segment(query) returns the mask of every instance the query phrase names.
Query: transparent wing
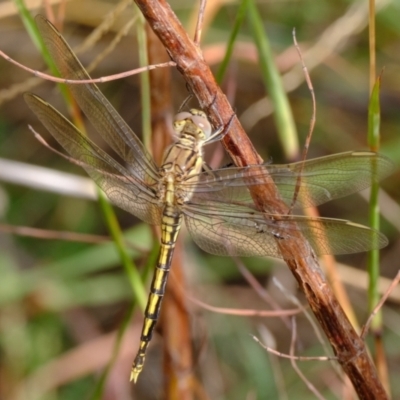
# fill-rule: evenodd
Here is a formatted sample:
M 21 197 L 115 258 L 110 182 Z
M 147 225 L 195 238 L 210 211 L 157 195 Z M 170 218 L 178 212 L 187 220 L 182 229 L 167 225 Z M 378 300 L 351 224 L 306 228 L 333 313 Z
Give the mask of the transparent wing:
M 394 165 L 391 160 L 379 154 L 371 152 L 346 152 L 296 163 L 283 165 L 257 165 L 240 168 L 228 168 L 204 172 L 183 183 L 181 187 L 189 193 L 194 191 L 191 201 L 195 203 L 211 200 L 219 202 L 252 206 L 253 202 L 248 187 L 263 184 L 265 177 L 269 175 L 278 189 L 282 199 L 290 206 L 296 188 L 298 174 L 301 178 L 296 205 L 305 207 L 322 204 L 330 200 L 342 197 L 361 190 L 371 185 L 371 179 L 379 180 L 390 174 L 394 170 Z
M 104 96 L 95 84 L 69 84 L 68 86 L 79 105 L 92 124 L 110 146 L 122 159 L 126 161 L 131 168 L 133 173 L 139 179 L 156 179 L 158 175 L 156 166 L 152 158 L 146 150 L 141 142 L 114 108 Z M 62 77 L 70 80 L 89 79 L 91 78 L 74 54 L 61 35 L 52 24 L 39 14 L 36 18 L 37 25 L 45 43 Z
M 203 204 L 185 204 L 183 210 L 187 227 L 196 244 L 205 251 L 215 255 L 234 256 L 267 256 L 279 258 L 283 257 L 279 248 L 279 241 L 292 240 L 299 242 L 298 234 L 299 230 L 310 243 L 317 255 L 328 254 L 349 254 L 384 247 L 387 243 L 386 237 L 379 232 L 366 227 L 343 220 L 322 218 L 313 218 L 291 215 L 275 217 L 275 221 L 266 214 L 253 211 L 246 207 L 238 206 L 234 207 L 218 203 L 209 202 L 206 209 Z M 304 257 L 309 256 L 308 250 L 304 248 Z M 286 258 L 291 256 L 286 254 Z
M 160 223 L 162 211 L 157 199 L 155 189 L 133 175 L 84 135 L 62 115 L 50 105 L 37 96 L 28 93 L 24 95 L 25 101 L 43 124 L 55 138 L 86 171 L 107 195 L 111 202 L 117 206 L 135 215 L 148 223 L 156 225 Z

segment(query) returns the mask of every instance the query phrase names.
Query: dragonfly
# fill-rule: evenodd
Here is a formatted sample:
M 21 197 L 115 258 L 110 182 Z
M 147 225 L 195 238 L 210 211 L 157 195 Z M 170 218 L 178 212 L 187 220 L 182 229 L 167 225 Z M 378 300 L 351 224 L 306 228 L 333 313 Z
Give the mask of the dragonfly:
M 310 243 L 315 254 L 347 254 L 382 248 L 388 243 L 386 237 L 378 231 L 344 220 L 325 218 L 314 218 L 290 214 L 294 195 L 296 207 L 316 206 L 363 189 L 371 184 L 371 179 L 382 179 L 393 170 L 393 163 L 382 155 L 367 151 L 342 153 L 290 164 L 279 165 L 267 164 L 211 170 L 203 161 L 203 150 L 206 145 L 223 137 L 221 130 L 213 131 L 205 113 L 195 109 L 178 113 L 174 121 L 175 141 L 165 151 L 162 163 L 159 167 L 138 138 L 94 83 L 74 84 L 66 82 L 78 104 L 97 131 L 125 164 L 118 162 L 82 133 L 52 106 L 36 95 L 29 93 L 24 95 L 27 104 L 50 133 L 106 194 L 112 203 L 149 224 L 161 225 L 161 247 L 150 289 L 138 351 L 131 370 L 131 380 L 136 381 L 144 366 L 146 352 L 160 312 L 175 245 L 183 220 L 195 243 L 207 253 L 224 256 L 266 256 L 283 258 L 278 241 L 298 239 L 299 230 Z M 89 75 L 61 35 L 51 23 L 39 15 L 36 22 L 46 45 L 62 76 L 67 80 L 91 79 Z M 265 178 L 268 174 L 279 191 L 280 199 L 288 205 L 288 214 L 276 216 L 266 203 L 262 211 L 255 207 L 250 191 L 255 185 L 266 185 Z M 310 249 L 304 246 L 303 257 L 311 256 Z

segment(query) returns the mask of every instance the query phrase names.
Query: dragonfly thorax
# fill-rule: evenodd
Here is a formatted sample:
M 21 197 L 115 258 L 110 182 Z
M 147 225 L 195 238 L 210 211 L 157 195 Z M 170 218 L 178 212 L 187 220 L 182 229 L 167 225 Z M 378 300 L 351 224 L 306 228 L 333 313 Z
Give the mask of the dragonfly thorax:
M 191 177 L 200 173 L 203 165 L 203 158 L 202 143 L 197 142 L 193 137 L 186 137 L 185 135 L 165 150 L 164 156 L 162 165 L 160 169 L 160 173 L 164 181 L 173 181 L 177 183 L 181 182 Z
M 159 196 L 168 204 L 181 204 L 190 199 L 192 190 L 185 190 L 181 187 L 181 183 L 190 179 L 194 179 L 201 171 L 203 163 L 203 146 L 211 132 L 211 126 L 203 112 L 194 109 L 189 112 L 183 112 L 176 115 L 174 123 L 175 132 L 178 134 L 177 141 L 166 149 L 160 171 L 161 180 L 159 188 Z

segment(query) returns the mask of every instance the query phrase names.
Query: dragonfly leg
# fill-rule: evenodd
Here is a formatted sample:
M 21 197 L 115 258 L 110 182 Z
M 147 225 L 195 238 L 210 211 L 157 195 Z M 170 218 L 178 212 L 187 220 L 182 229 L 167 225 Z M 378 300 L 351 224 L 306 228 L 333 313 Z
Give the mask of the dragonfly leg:
M 232 123 L 234 118 L 237 114 L 233 113 L 230 118 L 227 124 L 226 125 L 222 122 L 217 130 L 211 134 L 211 135 L 206 141 L 204 144 L 207 145 L 214 142 L 222 140 L 228 132 Z
M 193 97 L 194 95 L 191 89 L 187 82 L 186 84 L 186 87 L 189 92 L 189 94 L 178 109 L 178 113 L 182 112 L 183 109 Z

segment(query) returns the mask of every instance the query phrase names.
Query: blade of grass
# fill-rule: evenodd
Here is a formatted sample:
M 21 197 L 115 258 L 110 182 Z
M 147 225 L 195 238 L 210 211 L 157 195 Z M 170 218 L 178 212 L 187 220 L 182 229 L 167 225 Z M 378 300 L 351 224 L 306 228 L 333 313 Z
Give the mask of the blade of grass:
M 119 253 L 121 261 L 133 290 L 133 294 L 143 312 L 146 306 L 147 296 L 146 290 L 141 279 L 140 273 L 129 256 L 129 254 L 125 246 L 122 232 L 113 209 L 106 199 L 104 194 L 99 190 L 99 201 L 106 221 L 113 240 Z
M 233 50 L 236 39 L 240 29 L 243 23 L 248 5 L 248 0 L 242 0 L 242 1 L 236 15 L 236 18 L 229 39 L 228 39 L 226 51 L 223 59 L 219 66 L 218 70 L 216 74 L 216 80 L 220 85 L 225 74 L 232 55 Z
M 374 356 L 379 376 L 389 396 L 391 391 L 387 356 L 383 342 L 382 334 L 384 327 L 383 322 L 382 309 L 380 308 L 374 316 L 371 322 L 370 328 L 374 338 L 375 351 Z M 379 96 L 380 92 L 381 76 L 378 76 L 372 90 L 369 107 L 368 122 L 368 143 L 371 150 L 378 151 L 380 146 L 380 101 Z M 380 254 L 378 250 L 373 250 L 368 253 L 368 259 L 367 264 L 369 279 L 368 296 L 370 313 L 373 312 L 380 301 L 378 288 L 380 273 Z M 371 187 L 369 216 L 370 226 L 374 229 L 379 230 L 380 226 L 380 213 L 378 200 L 379 192 L 379 185 L 374 172 L 378 167 L 374 164 L 372 167 L 372 182 Z
M 152 275 L 154 270 L 154 266 L 155 266 L 159 256 L 160 246 L 160 245 L 159 241 L 154 240 L 156 241 L 153 241 L 153 245 L 147 258 L 146 262 L 141 271 L 141 274 L 143 282 L 147 282 L 148 280 Z
M 379 98 L 381 77 L 378 77 L 372 90 L 368 111 L 368 142 L 369 148 L 373 151 L 379 151 L 380 133 L 380 102 Z M 379 250 L 371 250 L 368 254 L 368 260 L 369 286 L 368 290 L 369 306 L 370 313 L 375 308 L 379 301 L 378 281 L 380 273 L 379 266 Z M 372 177 L 369 214 L 369 220 L 371 228 L 379 230 L 380 224 L 380 220 L 378 200 L 379 188 L 379 184 L 376 178 L 377 174 L 375 162 L 372 166 Z M 382 314 L 380 310 L 374 318 L 371 324 L 371 330 L 380 330 L 382 327 Z
M 263 25 L 263 22 L 256 6 L 254 0 L 248 0 L 248 20 L 251 27 L 254 40 L 258 51 L 260 67 L 261 72 L 267 92 L 268 92 L 274 106 L 274 116 L 278 132 L 286 158 L 290 160 L 295 159 L 299 153 L 299 146 L 297 132 L 287 96 L 283 86 L 282 80 L 276 67 L 270 44 Z

